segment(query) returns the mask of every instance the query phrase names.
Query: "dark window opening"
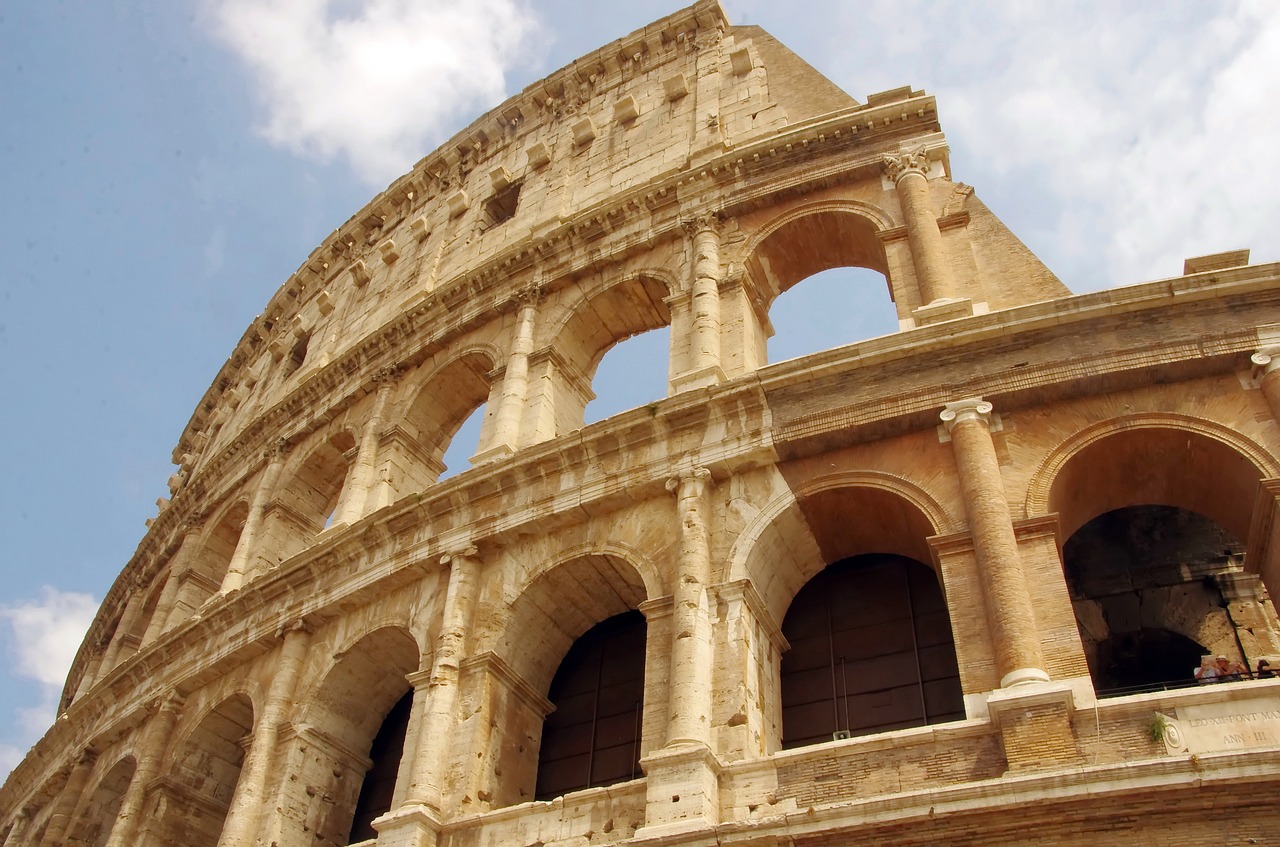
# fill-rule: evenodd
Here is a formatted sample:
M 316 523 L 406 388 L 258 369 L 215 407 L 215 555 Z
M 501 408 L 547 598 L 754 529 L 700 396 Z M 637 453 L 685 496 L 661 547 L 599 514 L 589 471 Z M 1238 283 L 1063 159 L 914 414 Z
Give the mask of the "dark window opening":
M 357 803 L 348 844 L 377 838 L 377 834 L 372 825 L 372 821 L 391 810 L 394 791 L 411 711 L 413 692 L 409 690 L 391 709 L 373 740 L 369 755 L 373 763 L 364 778 Z
M 286 367 L 286 373 L 290 374 L 298 370 L 304 363 L 307 355 L 310 336 L 311 335 L 307 334 L 300 337 L 294 345 L 290 352 Z
M 1073 534 L 1063 546 L 1064 569 L 1095 691 L 1100 697 L 1196 685 L 1195 673 L 1204 655 L 1217 652 L 1247 667 L 1248 659 L 1218 581 L 1243 566 L 1243 544 L 1212 520 L 1193 511 L 1165 505 L 1141 505 L 1112 510 L 1092 519 Z M 1201 632 L 1228 632 L 1226 639 L 1203 646 L 1191 636 Z
M 494 227 L 513 217 L 516 211 L 520 194 L 521 184 L 517 182 L 509 185 L 496 193 L 485 202 L 486 229 Z
M 783 748 L 793 748 L 844 737 L 964 719 L 965 713 L 954 644 L 946 603 L 934 572 L 927 565 L 899 555 L 871 554 L 844 559 L 824 569 L 798 592 L 783 621 L 782 632 L 792 647 L 782 658 Z
M 576 641 L 565 656 L 551 684 L 548 698 L 556 707 L 544 722 L 536 785 L 536 800 L 550 799 L 572 791 L 631 780 L 640 776 L 639 768 L 645 656 L 646 622 L 641 612 L 629 611 L 596 625 Z

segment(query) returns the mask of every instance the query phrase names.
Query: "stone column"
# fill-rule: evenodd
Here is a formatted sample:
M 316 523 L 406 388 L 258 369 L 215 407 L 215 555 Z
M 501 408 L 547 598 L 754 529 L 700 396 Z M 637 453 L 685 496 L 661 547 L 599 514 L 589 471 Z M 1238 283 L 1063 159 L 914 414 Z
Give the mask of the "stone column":
M 688 341 L 688 370 L 673 381 L 677 390 L 706 386 L 723 381 L 724 377 L 721 360 L 721 315 L 719 287 L 722 275 L 720 263 L 720 240 L 721 220 L 715 215 L 704 215 L 684 222 L 685 229 L 692 241 L 693 265 L 690 291 L 692 315 Z
M 240 588 L 244 583 L 248 574 L 250 558 L 256 546 L 256 539 L 263 521 L 267 506 L 274 491 L 276 482 L 288 452 L 288 444 L 281 442 L 264 452 L 268 463 L 256 491 L 219 593 L 226 594 Z
M 33 812 L 29 807 L 23 807 L 16 814 L 9 832 L 3 843 L 3 847 L 21 847 L 26 843 L 25 839 L 32 820 Z
M 38 847 L 60 847 L 74 811 L 78 804 L 98 753 L 91 748 L 86 748 L 81 753 L 71 770 L 67 781 L 54 802 L 53 811 L 43 836 Z
M 1251 357 L 1259 383 L 1260 388 L 1270 407 L 1273 417 L 1280 421 L 1280 347 L 1270 346 L 1258 350 Z
M 443 556 L 441 562 L 450 568 L 440 631 L 436 640 L 427 698 L 428 704 L 418 735 L 408 796 L 409 802 L 425 804 L 440 813 L 449 744 L 456 717 L 460 661 L 465 653 L 466 637 L 473 621 L 480 564 L 475 546 Z
M 948 404 L 941 415 L 952 442 L 967 518 L 977 560 L 1002 689 L 1021 683 L 1047 681 L 1033 608 L 1019 557 L 1015 535 L 990 428 L 992 405 L 977 397 Z
M 393 390 L 398 372 L 396 368 L 384 368 L 374 378 L 378 387 L 369 417 L 363 427 L 355 459 L 334 514 L 333 524 L 353 524 L 363 516 L 372 491 L 377 483 L 376 479 L 378 446 L 384 425 L 385 408 Z
M 298 680 L 310 641 L 310 630 L 304 622 L 296 621 L 282 629 L 283 641 L 264 707 L 255 724 L 251 742 L 237 783 L 217 847 L 246 847 L 255 843 L 263 800 L 272 794 L 267 781 L 274 775 L 273 766 L 279 735 L 292 705 Z
M 130 586 L 130 596 L 119 622 L 116 627 L 100 667 L 100 676 L 107 676 L 120 659 L 120 652 L 124 641 L 130 637 L 145 609 L 147 597 L 144 583 L 136 578 Z
M 657 837 L 715 825 L 719 820 L 719 785 L 720 765 L 712 749 L 711 722 L 713 695 L 712 627 L 708 588 L 711 576 L 708 488 L 711 471 L 696 467 L 669 481 L 667 488 L 676 493 L 680 539 L 679 558 L 671 622 L 672 638 L 668 720 L 666 746 L 640 760 L 647 777 L 645 826 L 637 832 L 637 837 Z
M 479 462 L 505 457 L 515 452 L 520 447 L 520 427 L 528 393 L 529 361 L 533 348 L 535 319 L 540 298 L 540 289 L 535 286 L 517 295 L 518 308 L 516 326 L 504 373 L 502 386 L 491 438 L 486 449 L 476 455 L 474 461 Z
M 452 742 L 457 729 L 457 710 L 461 662 L 466 648 L 466 636 L 473 622 L 480 566 L 475 546 L 442 556 L 441 562 L 449 567 L 449 576 L 444 599 L 441 624 L 435 643 L 430 672 L 409 677 L 414 689 L 414 700 L 395 795 L 399 801 L 391 812 L 375 821 L 379 843 L 399 847 L 432 847 L 438 843 L 445 813 L 443 806 L 444 785 Z M 402 791 L 400 785 L 408 774 L 407 788 Z
M 705 468 L 696 468 L 668 481 L 667 488 L 677 495 L 680 542 L 677 583 L 674 590 L 672 665 L 669 722 L 666 747 L 695 743 L 709 748 L 712 681 L 711 626 L 708 592 L 711 570 L 707 495 L 711 472 Z
M 946 255 L 936 217 L 932 211 L 928 185 L 929 164 L 925 150 L 921 147 L 913 151 L 903 151 L 896 155 L 887 155 L 882 159 L 886 170 L 895 184 L 904 215 L 912 258 L 918 282 L 921 306 L 956 298 L 950 267 Z
M 151 619 L 142 637 L 142 645 L 147 645 L 155 641 L 168 627 L 168 622 L 175 606 L 181 582 L 180 575 L 188 567 L 198 547 L 201 528 L 201 521 L 191 521 L 186 524 L 182 541 L 178 549 L 170 560 L 167 579 L 161 593 Z
M 180 696 L 173 695 L 158 704 L 157 710 L 148 721 L 135 753 L 137 765 L 132 778 L 125 792 L 115 821 L 111 829 L 107 847 L 133 847 L 137 842 L 136 837 L 141 819 L 148 786 L 159 775 L 162 762 L 184 702 Z

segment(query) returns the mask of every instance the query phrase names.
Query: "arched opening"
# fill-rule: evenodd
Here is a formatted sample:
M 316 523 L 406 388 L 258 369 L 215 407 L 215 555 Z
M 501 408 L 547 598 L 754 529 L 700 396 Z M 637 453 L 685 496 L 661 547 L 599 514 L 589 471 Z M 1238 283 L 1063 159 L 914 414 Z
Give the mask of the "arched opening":
M 774 335 L 768 340 L 768 363 L 775 363 L 898 331 L 899 327 L 897 313 L 892 300 L 885 295 L 885 278 L 878 272 L 863 268 L 837 267 L 816 273 L 781 293 L 770 307 L 769 316 Z
M 243 740 L 252 733 L 254 715 L 251 701 L 244 694 L 237 694 L 224 701 L 208 713 L 178 747 L 168 776 L 158 788 L 166 800 L 157 807 L 162 810 L 157 820 L 143 824 L 144 831 L 156 825 L 155 841 L 159 843 L 178 843 L 192 847 L 216 847 L 239 779 L 244 756 Z
M 319 845 L 343 845 L 376 837 L 371 822 L 393 808 L 412 702 L 412 691 L 407 676 L 420 670 L 418 643 L 401 627 L 385 627 L 375 630 L 338 654 L 339 658 L 320 682 L 300 719 L 298 736 L 287 763 L 288 771 L 298 778 L 289 782 L 287 802 L 279 824 L 285 835 Z
M 946 603 L 934 572 L 926 565 L 901 555 L 867 554 L 837 561 L 808 582 L 793 600 L 781 627 L 791 649 L 783 656 L 780 683 L 783 717 L 783 748 L 798 747 L 829 740 L 962 719 L 964 707 L 954 645 Z
M 595 397 L 587 404 L 584 415 L 584 423 L 592 423 L 663 398 L 667 395 L 669 365 L 670 333 L 668 326 L 636 335 L 611 347 L 602 357 L 595 371 L 592 387 Z
M 549 799 L 577 790 L 614 784 L 640 777 L 639 765 L 643 716 L 646 623 L 639 611 L 628 611 L 593 626 L 573 644 L 559 666 L 547 695 L 555 710 L 544 721 L 539 756 L 535 799 Z
M 200 547 L 185 570 L 174 574 L 171 578 L 179 580 L 169 626 L 190 617 L 211 597 L 219 591 L 235 552 L 248 515 L 248 504 L 244 501 L 238 501 L 226 509 L 200 540 Z M 184 544 L 191 543 L 189 535 Z
M 81 807 L 77 821 L 68 831 L 66 844 L 87 847 L 105 847 L 119 811 L 122 800 L 136 769 L 135 759 L 126 757 L 115 764 L 102 778 L 93 792 Z
M 1202 652 L 1247 666 L 1275 653 L 1280 642 L 1280 626 L 1261 580 L 1245 566 L 1244 553 L 1261 472 L 1250 459 L 1223 441 L 1202 432 L 1163 426 L 1132 426 L 1090 440 L 1063 462 L 1048 488 L 1047 510 L 1058 512 L 1064 537 L 1063 566 L 1084 650 L 1097 694 L 1106 696 L 1191 683 L 1198 664 L 1187 642 L 1157 633 L 1165 630 L 1187 640 Z M 1156 674 L 1149 652 L 1163 640 L 1178 656 L 1178 664 Z
M 441 458 L 442 467 L 437 480 L 443 480 L 454 476 L 471 467 L 471 457 L 477 453 L 488 404 L 482 404 L 471 412 L 452 435 Z
M 310 453 L 302 463 L 291 480 L 283 485 L 277 503 L 285 508 L 281 510 L 296 524 L 300 542 L 304 544 L 328 525 L 338 504 L 349 470 L 349 458 L 357 443 L 350 432 L 343 431 L 333 435 Z
M 668 328 L 672 317 L 666 299 L 669 293 L 666 284 L 652 276 L 633 276 L 590 295 L 574 309 L 573 315 L 559 328 L 551 346 L 559 354 L 559 360 L 549 359 L 531 369 L 531 385 L 538 378 L 554 393 L 555 435 L 560 435 L 584 424 L 587 404 L 598 395 L 605 401 L 593 412 L 594 420 L 666 396 L 669 356 L 669 332 L 655 333 L 650 331 Z M 618 348 L 618 357 L 610 357 L 612 374 L 602 381 L 598 370 L 606 354 Z M 634 337 L 643 336 L 631 345 L 623 344 Z M 665 349 L 659 349 L 664 336 L 667 342 Z M 546 399 L 534 397 L 535 404 Z M 612 359 L 617 358 L 622 361 L 614 365 Z
M 758 366 L 897 331 L 898 322 L 897 296 L 888 281 L 888 265 L 883 246 L 877 235 L 879 226 L 870 216 L 847 208 L 825 206 L 797 214 L 777 225 L 754 247 L 745 265 L 754 287 L 764 297 L 774 337 L 768 343 L 768 356 L 754 364 Z M 761 326 L 758 337 L 761 350 L 767 330 Z
M 400 488 L 402 493 L 418 490 L 445 476 L 450 476 L 470 467 L 469 459 L 476 451 L 485 419 L 486 405 L 490 392 L 490 374 L 495 364 L 486 354 L 471 351 L 441 367 L 417 394 L 400 422 L 408 442 L 393 444 L 393 451 L 400 454 L 397 464 L 401 473 L 411 477 Z
M 1170 506 L 1146 505 L 1124 507 L 1101 514 L 1076 531 L 1063 546 L 1064 569 L 1095 690 L 1101 697 L 1196 684 L 1195 672 L 1205 654 L 1222 655 L 1247 667 L 1250 656 L 1225 594 L 1233 575 L 1242 575 L 1243 544 L 1207 517 L 1188 510 Z
M 377 834 L 372 825 L 373 821 L 390 810 L 393 804 L 394 792 L 408 727 L 414 692 L 408 691 L 393 706 L 372 741 L 369 754 L 372 763 L 363 780 L 356 804 L 349 840 L 350 843 L 376 838 Z
M 503 716 L 493 718 L 538 742 L 520 755 L 505 755 L 503 780 L 493 785 L 494 807 L 560 794 L 608 781 L 629 779 L 635 759 L 660 746 L 665 704 L 642 703 L 638 731 L 636 727 L 636 703 L 641 701 L 646 663 L 656 659 L 646 653 L 647 625 L 637 610 L 646 597 L 645 581 L 630 561 L 611 553 L 591 553 L 574 557 L 539 574 L 510 606 L 500 650 L 506 664 L 531 690 L 545 694 L 555 708 L 512 703 Z M 594 720 L 582 711 L 590 706 Z M 625 732 L 639 732 L 633 739 Z

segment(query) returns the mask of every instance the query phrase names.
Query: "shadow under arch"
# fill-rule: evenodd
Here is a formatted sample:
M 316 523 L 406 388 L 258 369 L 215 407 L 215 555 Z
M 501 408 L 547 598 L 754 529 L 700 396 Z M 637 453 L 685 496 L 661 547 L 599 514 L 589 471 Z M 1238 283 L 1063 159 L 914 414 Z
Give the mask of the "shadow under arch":
M 744 253 L 746 269 L 769 302 L 805 278 L 834 267 L 852 267 L 867 268 L 888 277 L 888 264 L 878 233 L 896 226 L 880 208 L 852 200 L 829 200 L 800 206 L 784 213 L 766 224 L 748 240 Z
M 591 386 L 597 369 L 606 352 L 618 344 L 643 333 L 669 326 L 672 318 L 667 299 L 674 289 L 675 279 L 665 271 L 645 269 L 583 287 L 580 296 L 567 305 L 563 314 L 547 328 L 548 347 L 559 355 L 561 362 L 549 358 L 534 367 L 543 369 L 542 373 L 531 372 L 531 383 L 537 378 L 549 383 L 554 393 L 554 434 L 559 435 L 582 425 L 586 406 L 596 396 Z M 549 398 L 535 398 L 535 403 L 548 402 Z
M 1182 508 L 1208 517 L 1242 541 L 1248 541 L 1258 482 L 1280 475 L 1280 465 L 1258 444 L 1221 424 L 1189 416 L 1169 414 L 1138 414 L 1099 422 L 1069 437 L 1048 455 L 1032 477 L 1025 504 L 1026 517 L 1058 512 L 1062 538 L 1067 538 L 1095 516 L 1124 507 L 1157 504 Z
M 253 701 L 247 693 L 239 692 L 230 695 L 207 710 L 174 746 L 169 769 L 159 788 L 165 799 L 159 817 L 143 823 L 143 840 L 154 838 L 157 843 L 179 843 L 193 847 L 216 847 L 239 780 L 245 752 L 241 742 L 252 733 L 255 717 Z
M 136 760 L 132 754 L 126 754 L 105 770 L 95 787 L 80 806 L 78 818 L 67 831 L 67 843 L 84 847 L 105 847 L 109 838 L 123 799 L 136 770 Z
M 926 540 L 931 536 L 957 529 L 956 520 L 924 489 L 901 477 L 877 471 L 856 471 L 819 476 L 795 487 L 787 494 L 774 499 L 745 527 L 730 552 L 728 580 L 750 579 L 775 621 L 781 622 L 791 601 L 807 581 L 833 562 L 868 553 L 896 554 L 927 564 L 933 560 Z
M 399 466 L 405 478 L 396 481 L 399 496 L 421 490 L 436 481 L 445 468 L 444 456 L 461 427 L 474 412 L 488 401 L 492 387 L 492 374 L 500 360 L 500 352 L 494 345 L 467 345 L 455 351 L 444 361 L 433 367 L 421 366 L 422 373 L 410 375 L 406 380 L 416 384 L 388 418 L 397 422 L 393 450 L 400 455 Z
M 304 827 L 313 826 L 311 837 L 328 844 L 352 843 L 376 836 L 370 825 L 373 819 L 390 810 L 402 762 L 412 689 L 407 677 L 420 669 L 421 656 L 418 642 L 403 625 L 384 625 L 365 633 L 340 650 L 315 687 L 305 697 L 298 724 L 298 742 L 288 769 L 300 777 L 291 784 L 322 789 L 317 795 L 299 793 L 290 803 L 310 810 L 299 820 L 287 816 L 280 825 L 297 828 L 297 837 L 307 837 Z

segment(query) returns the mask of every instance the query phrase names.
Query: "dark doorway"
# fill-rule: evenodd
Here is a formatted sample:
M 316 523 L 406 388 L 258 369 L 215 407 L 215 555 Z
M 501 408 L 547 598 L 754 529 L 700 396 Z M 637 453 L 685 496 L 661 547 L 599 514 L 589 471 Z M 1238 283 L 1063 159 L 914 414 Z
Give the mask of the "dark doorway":
M 372 743 L 369 755 L 373 763 L 367 772 L 361 787 L 348 844 L 376 838 L 377 834 L 372 825 L 373 820 L 390 811 L 412 706 L 413 693 L 411 689 L 392 708 L 383 722 Z
M 638 611 L 629 611 L 600 622 L 576 641 L 567 653 L 551 683 L 548 698 L 556 707 L 544 722 L 536 785 L 536 799 L 550 799 L 575 790 L 617 783 L 639 777 L 640 737 L 644 687 L 646 621 Z
M 932 568 L 912 559 L 891 554 L 870 554 L 845 559 L 824 569 L 796 595 L 781 626 L 791 648 L 782 658 L 783 748 L 791 748 L 832 740 L 837 734 L 859 735 L 961 719 L 965 716 L 950 620 L 942 592 Z
M 1093 678 L 1096 692 L 1103 695 L 1124 690 L 1179 687 L 1197 684 L 1194 673 L 1206 651 L 1203 646 L 1181 634 L 1158 628 L 1145 628 L 1132 632 L 1112 635 L 1098 644 Z

